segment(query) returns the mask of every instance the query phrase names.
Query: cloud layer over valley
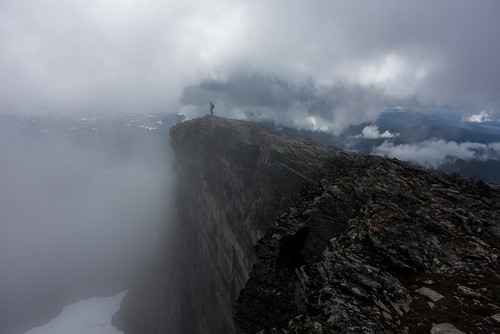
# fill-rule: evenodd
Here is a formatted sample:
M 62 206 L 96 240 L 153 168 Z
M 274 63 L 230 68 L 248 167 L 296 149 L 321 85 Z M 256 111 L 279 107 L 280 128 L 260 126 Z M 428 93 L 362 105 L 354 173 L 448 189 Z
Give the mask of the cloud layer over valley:
M 473 159 L 484 160 L 492 159 L 495 160 L 500 160 L 500 142 L 488 144 L 469 142 L 458 143 L 454 141 L 446 141 L 442 139 L 431 138 L 422 142 L 411 144 L 394 144 L 394 142 L 386 141 L 372 150 L 372 153 L 375 154 L 412 162 L 423 166 L 436 169 L 445 163 L 454 161 L 458 159 L 467 160 Z

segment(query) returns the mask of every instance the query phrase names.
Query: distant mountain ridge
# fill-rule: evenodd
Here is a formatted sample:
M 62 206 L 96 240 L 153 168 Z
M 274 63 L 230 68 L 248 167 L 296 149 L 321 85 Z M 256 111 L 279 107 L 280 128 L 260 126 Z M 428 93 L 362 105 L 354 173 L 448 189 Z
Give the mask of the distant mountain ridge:
M 378 154 L 376 148 L 386 142 L 396 145 L 415 145 L 423 147 L 430 141 L 441 140 L 447 142 L 453 142 L 458 144 L 465 143 L 491 144 L 500 143 L 500 123 L 492 121 L 478 123 L 462 121 L 461 116 L 455 112 L 438 110 L 418 111 L 402 109 L 390 109 L 380 114 L 377 120 L 346 128 L 339 136 L 326 132 L 307 130 L 300 130 L 278 126 L 272 123 L 264 123 L 268 126 L 282 132 L 301 137 L 314 139 L 325 145 L 334 145 L 349 151 L 371 154 Z M 491 156 L 445 158 L 447 152 L 443 149 L 440 153 L 443 157 L 443 162 L 434 168 L 451 173 L 455 172 L 468 177 L 474 177 L 488 182 L 500 183 L 500 152 Z M 367 138 L 361 135 L 365 127 L 371 127 L 382 133 L 386 131 L 395 136 L 389 138 L 381 136 Z M 413 161 L 425 166 L 425 161 L 417 161 Z

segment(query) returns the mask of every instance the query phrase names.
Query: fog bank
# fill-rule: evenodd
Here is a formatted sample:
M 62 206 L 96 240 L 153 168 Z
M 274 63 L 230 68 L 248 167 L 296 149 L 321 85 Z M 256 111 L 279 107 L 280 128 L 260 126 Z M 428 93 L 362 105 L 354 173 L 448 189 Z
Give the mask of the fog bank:
M 24 317 L 36 319 L 39 311 L 41 320 L 59 307 L 79 298 L 115 293 L 126 288 L 136 269 L 140 266 L 159 233 L 169 207 L 170 164 L 167 126 L 156 120 L 138 117 L 115 120 L 92 118 L 39 117 L 35 118 L 2 117 L 0 123 L 0 277 L 0 315 L 14 323 L 22 323 Z M 9 325 L 2 320 L 0 332 L 5 332 L 2 327 Z

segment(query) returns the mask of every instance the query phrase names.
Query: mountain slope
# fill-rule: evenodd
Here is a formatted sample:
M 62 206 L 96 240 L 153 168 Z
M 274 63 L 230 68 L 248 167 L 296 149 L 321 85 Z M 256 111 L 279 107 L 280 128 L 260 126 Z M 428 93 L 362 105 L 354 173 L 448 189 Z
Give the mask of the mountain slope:
M 499 191 L 497 186 L 414 167 L 409 164 L 374 156 L 351 153 L 309 140 L 274 132 L 263 126 L 247 122 L 208 116 L 175 125 L 170 132 L 177 163 L 175 167 L 177 173 L 176 214 L 172 219 L 168 235 L 157 248 L 157 255 L 125 298 L 113 322 L 127 333 L 180 333 L 291 332 L 357 332 L 369 329 L 378 332 L 398 332 L 414 326 L 427 332 L 435 319 L 453 322 L 451 317 L 433 318 L 422 309 L 429 306 L 424 297 L 417 297 L 414 290 L 431 279 L 450 302 L 455 296 L 446 289 L 458 289 L 454 283 L 481 295 L 481 309 L 471 319 L 490 329 L 494 320 L 488 320 L 497 307 L 499 223 Z M 473 307 L 474 300 L 463 296 L 464 306 Z M 455 318 L 462 309 L 450 313 Z
M 301 200 L 278 218 L 276 227 L 271 229 L 257 242 L 256 251 L 258 259 L 236 304 L 236 323 L 246 333 L 426 333 L 448 324 L 467 333 L 494 333 L 499 324 L 491 317 L 500 316 L 500 264 L 498 259 L 500 240 L 500 186 L 419 168 L 394 160 L 384 160 L 374 164 L 353 167 L 346 171 L 335 171 L 317 183 L 304 188 Z

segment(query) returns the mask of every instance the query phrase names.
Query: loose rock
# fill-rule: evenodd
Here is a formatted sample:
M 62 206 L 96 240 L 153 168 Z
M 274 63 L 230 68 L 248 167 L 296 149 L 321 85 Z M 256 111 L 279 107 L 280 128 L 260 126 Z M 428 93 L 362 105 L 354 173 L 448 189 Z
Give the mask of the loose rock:
M 443 323 L 441 324 L 433 324 L 433 326 L 430 332 L 432 334 L 466 334 L 455 327 L 452 325 L 448 323 Z
M 414 291 L 430 299 L 431 301 L 436 302 L 445 297 L 435 291 L 430 289 L 426 287 L 423 287 Z

